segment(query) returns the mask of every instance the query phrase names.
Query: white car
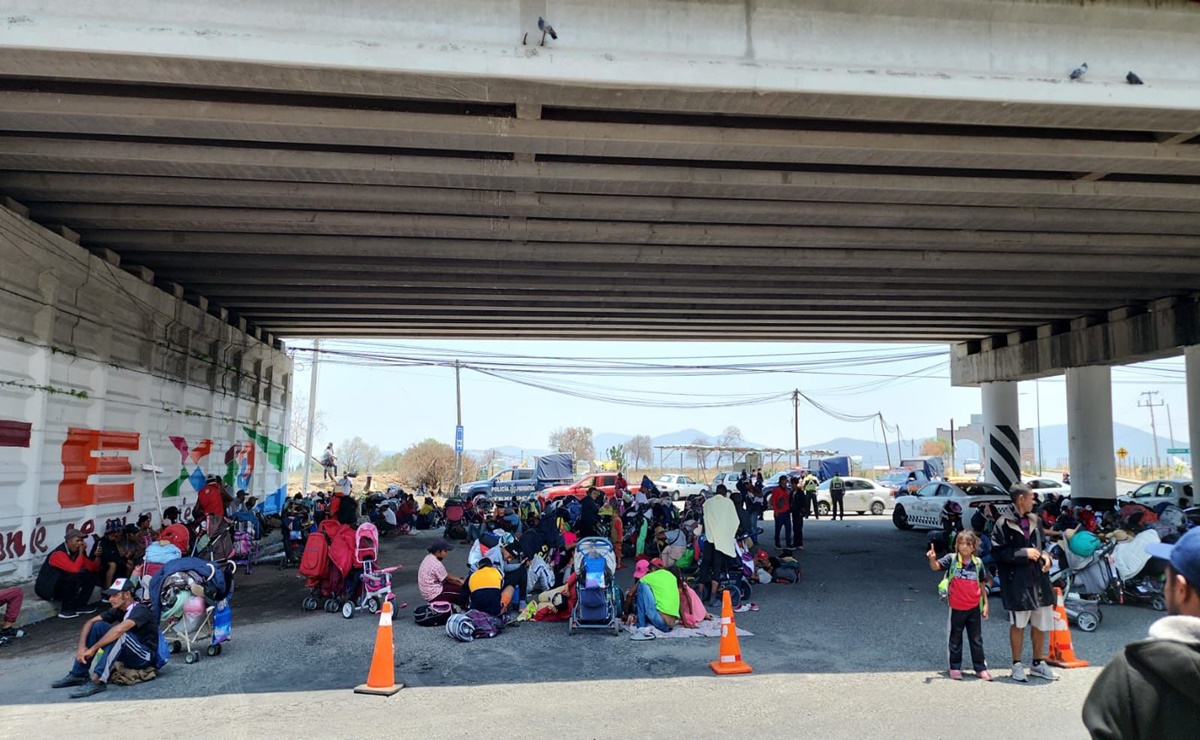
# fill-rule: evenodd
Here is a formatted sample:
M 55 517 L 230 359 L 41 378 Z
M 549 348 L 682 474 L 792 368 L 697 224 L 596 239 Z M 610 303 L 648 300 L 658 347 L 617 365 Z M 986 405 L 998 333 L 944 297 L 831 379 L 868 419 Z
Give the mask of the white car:
M 1041 477 L 1027 477 L 1023 479 L 1023 483 L 1030 486 L 1038 495 L 1044 497 L 1045 494 L 1052 493 L 1060 497 L 1064 496 L 1068 498 L 1071 494 L 1071 486 L 1053 478 Z
M 1156 480 L 1145 483 L 1134 490 L 1129 491 L 1125 494 L 1118 496 L 1118 503 L 1123 504 L 1136 503 L 1152 508 L 1163 502 L 1167 502 L 1178 505 L 1183 508 L 1188 508 L 1195 505 L 1197 500 L 1194 494 L 1194 487 L 1192 481 L 1184 480 Z
M 896 497 L 892 523 L 899 529 L 942 529 L 942 512 L 948 502 L 955 501 L 962 507 L 964 524 L 968 525 L 976 509 L 986 504 L 996 504 L 997 511 L 1002 512 L 1011 507 L 1010 497 L 1000 486 L 990 483 L 963 483 L 955 484 L 936 480 L 919 489 L 916 494 Z
M 880 484 L 869 479 L 856 477 L 844 477 L 845 489 L 844 506 L 846 511 L 853 512 L 862 515 L 868 512 L 875 515 L 880 515 L 893 506 L 892 488 Z M 828 516 L 832 509 L 829 480 L 820 484 L 817 490 L 817 513 L 821 516 Z
M 673 500 L 684 499 L 692 495 L 707 495 L 709 489 L 706 485 L 685 475 L 675 474 L 664 474 L 654 482 L 660 492 Z

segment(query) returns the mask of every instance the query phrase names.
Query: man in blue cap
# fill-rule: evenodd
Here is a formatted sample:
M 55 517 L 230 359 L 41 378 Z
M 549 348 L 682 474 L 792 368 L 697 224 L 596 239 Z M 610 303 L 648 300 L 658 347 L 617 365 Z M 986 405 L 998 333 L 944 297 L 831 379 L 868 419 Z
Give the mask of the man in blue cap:
M 1153 544 L 1146 549 L 1154 557 L 1167 560 L 1165 591 L 1168 615 L 1151 624 L 1148 639 L 1128 644 L 1106 667 L 1094 683 L 1083 708 L 1083 721 L 1093 738 L 1172 738 L 1195 737 L 1200 723 L 1200 529 L 1193 529 L 1173 544 Z

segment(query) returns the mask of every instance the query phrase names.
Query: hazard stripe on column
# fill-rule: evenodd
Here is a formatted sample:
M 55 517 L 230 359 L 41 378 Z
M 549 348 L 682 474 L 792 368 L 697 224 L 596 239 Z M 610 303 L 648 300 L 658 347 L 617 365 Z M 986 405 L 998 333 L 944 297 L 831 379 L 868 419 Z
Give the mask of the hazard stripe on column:
M 1012 485 L 1020 480 L 1019 449 L 1019 437 L 1012 427 L 1008 425 L 994 425 L 994 433 L 989 433 L 989 468 L 997 483 L 1007 491 Z

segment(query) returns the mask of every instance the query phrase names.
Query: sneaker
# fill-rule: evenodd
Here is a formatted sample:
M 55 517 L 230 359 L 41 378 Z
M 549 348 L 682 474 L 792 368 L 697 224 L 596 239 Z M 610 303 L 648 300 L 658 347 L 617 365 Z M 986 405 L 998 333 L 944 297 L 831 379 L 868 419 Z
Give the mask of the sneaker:
M 24 629 L 10 627 L 2 630 L 0 630 L 0 637 L 15 638 L 23 637 L 27 634 Z
M 106 683 L 101 683 L 89 680 L 85 685 L 70 694 L 70 698 L 85 698 L 106 691 L 107 687 Z
M 1013 663 L 1011 677 L 1013 681 L 1022 682 L 1027 682 L 1026 672 L 1022 663 L 1020 662 Z
M 75 611 L 71 610 L 63 610 L 58 613 L 58 618 L 63 619 L 73 619 L 78 617 L 79 613 Z
M 985 669 L 986 670 L 978 671 L 977 670 L 976 675 L 980 680 L 987 681 L 993 681 L 992 676 L 989 671 Z
M 1059 676 L 1055 673 L 1047 663 L 1043 662 L 1034 663 L 1030 671 L 1031 675 L 1047 680 L 1052 681 L 1058 680 Z
M 94 614 L 98 611 L 96 606 L 89 605 L 76 611 L 77 615 L 89 615 Z
M 949 678 L 953 680 L 963 680 L 963 672 L 959 669 L 949 669 Z
M 633 641 L 644 641 L 656 639 L 656 636 L 650 626 L 645 628 L 640 628 L 634 631 L 630 638 Z
M 51 687 L 56 689 L 81 686 L 90 680 L 85 676 L 78 676 L 71 674 L 67 674 L 66 676 L 52 683 Z

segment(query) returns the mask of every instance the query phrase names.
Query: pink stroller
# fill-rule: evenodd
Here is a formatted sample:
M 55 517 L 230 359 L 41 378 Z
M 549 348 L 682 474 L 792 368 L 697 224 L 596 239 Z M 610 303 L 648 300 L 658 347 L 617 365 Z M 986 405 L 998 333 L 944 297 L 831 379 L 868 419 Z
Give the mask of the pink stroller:
M 391 574 L 402 567 L 398 565 L 390 568 L 380 569 L 376 568 L 379 546 L 379 535 L 377 527 L 370 523 L 364 523 L 357 528 L 355 535 L 356 543 L 355 564 L 362 569 L 362 583 L 357 608 L 374 614 L 379 612 L 384 602 L 394 600 L 391 585 Z

